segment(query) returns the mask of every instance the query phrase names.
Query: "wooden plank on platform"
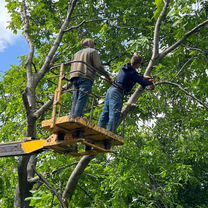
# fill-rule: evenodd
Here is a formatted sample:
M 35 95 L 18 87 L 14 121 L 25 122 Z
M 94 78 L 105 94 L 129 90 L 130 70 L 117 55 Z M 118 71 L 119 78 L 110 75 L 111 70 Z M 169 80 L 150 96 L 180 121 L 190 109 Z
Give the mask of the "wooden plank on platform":
M 42 127 L 47 130 L 49 130 L 53 132 L 57 132 L 70 133 L 72 134 L 79 130 L 83 131 L 83 133 L 82 137 L 86 139 L 86 140 L 101 141 L 108 139 L 112 141 L 112 145 L 122 145 L 124 142 L 122 137 L 111 132 L 92 123 L 85 119 L 81 118 L 70 118 L 67 116 L 63 116 L 65 117 L 60 117 L 56 119 L 55 127 L 54 128 L 50 127 L 52 126 L 52 119 L 43 121 L 42 123 Z

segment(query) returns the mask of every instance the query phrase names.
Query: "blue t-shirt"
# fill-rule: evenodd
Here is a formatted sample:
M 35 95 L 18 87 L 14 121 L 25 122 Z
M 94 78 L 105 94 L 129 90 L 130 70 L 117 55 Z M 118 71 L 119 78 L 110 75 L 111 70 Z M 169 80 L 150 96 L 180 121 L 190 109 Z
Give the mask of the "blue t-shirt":
M 139 73 L 129 64 L 128 64 L 122 68 L 119 73 L 116 79 L 116 84 L 124 90 L 125 92 L 129 93 L 137 82 L 138 83 L 144 88 L 148 85 L 151 85 L 152 83 L 144 78 L 143 76 L 139 75 Z

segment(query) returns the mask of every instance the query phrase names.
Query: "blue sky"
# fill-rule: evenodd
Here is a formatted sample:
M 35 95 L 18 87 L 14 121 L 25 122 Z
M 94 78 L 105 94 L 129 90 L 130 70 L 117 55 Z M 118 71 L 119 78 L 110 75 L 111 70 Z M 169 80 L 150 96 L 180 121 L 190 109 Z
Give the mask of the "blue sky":
M 28 46 L 24 38 L 21 34 L 21 32 L 18 33 L 18 35 L 14 35 L 8 28 L 7 30 L 8 22 L 10 19 L 9 15 L 5 7 L 5 2 L 4 0 L 0 0 L 0 12 L 1 10 L 0 19 L 0 74 L 1 74 L 10 69 L 12 64 L 13 65 L 18 65 L 19 61 L 18 57 L 23 55 L 27 55 L 28 51 L 29 51 Z

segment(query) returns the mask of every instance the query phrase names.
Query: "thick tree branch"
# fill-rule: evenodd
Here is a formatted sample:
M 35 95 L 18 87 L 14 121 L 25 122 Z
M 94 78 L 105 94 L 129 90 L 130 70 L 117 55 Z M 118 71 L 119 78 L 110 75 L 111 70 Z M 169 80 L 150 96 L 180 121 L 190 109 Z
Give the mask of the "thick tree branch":
M 26 64 L 27 76 L 27 95 L 25 96 L 25 100 L 27 103 L 28 101 L 28 109 L 33 109 L 35 108 L 35 104 L 34 87 L 34 77 L 32 71 L 32 65 L 34 54 L 34 46 L 31 38 L 29 32 L 30 34 L 29 20 L 28 7 L 27 9 L 26 1 L 24 0 L 22 2 L 22 13 L 21 13 L 23 21 L 24 27 L 24 35 L 29 45 L 30 51 L 28 55 Z M 27 101 L 26 100 L 27 98 Z
M 168 1 L 165 1 L 163 9 L 155 25 L 154 35 L 153 42 L 153 50 L 151 59 L 149 63 L 145 72 L 145 76 L 150 76 L 152 71 L 152 69 L 154 65 L 158 59 L 159 54 L 159 50 L 160 34 L 161 26 L 162 22 L 164 19 L 166 17 L 170 2 L 170 0 L 166 0 Z
M 157 57 L 159 53 L 159 49 L 160 33 L 162 21 L 165 17 L 167 13 L 168 8 L 170 3 L 170 0 L 167 0 L 166 2 L 165 0 L 165 4 L 161 13 L 155 25 L 154 35 L 153 46 L 153 53 L 152 55 L 154 58 L 158 58 Z
M 68 8 L 67 14 L 65 19 L 56 38 L 53 45 L 50 50 L 46 58 L 44 63 L 41 68 L 39 72 L 36 80 L 36 84 L 42 79 L 49 68 L 49 66 L 53 57 L 57 50 L 60 44 L 64 34 L 64 32 L 66 29 L 68 25 L 71 18 L 71 16 L 75 8 L 77 3 L 80 0 L 71 0 L 69 5 Z
M 160 53 L 160 57 L 158 58 L 162 59 L 163 58 L 168 54 L 181 45 L 182 45 L 182 42 L 183 44 L 186 40 L 187 39 L 194 34 L 198 32 L 205 27 L 207 27 L 208 25 L 208 20 L 205 20 L 205 21 L 201 23 L 197 26 L 188 32 L 179 40 L 171 46 L 163 51 L 164 52 Z
M 205 103 L 197 98 L 192 94 L 186 90 L 180 85 L 176 83 L 166 81 L 162 81 L 156 84 L 157 85 L 163 85 L 161 84 L 169 85 L 179 88 L 180 90 L 188 96 L 192 98 L 192 99 L 196 101 L 200 104 L 207 109 L 208 109 L 208 104 Z

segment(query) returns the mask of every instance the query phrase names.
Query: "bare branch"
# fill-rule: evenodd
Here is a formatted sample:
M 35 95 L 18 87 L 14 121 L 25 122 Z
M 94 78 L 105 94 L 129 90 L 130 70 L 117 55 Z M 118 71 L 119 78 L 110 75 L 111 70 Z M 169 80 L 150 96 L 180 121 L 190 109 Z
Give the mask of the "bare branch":
M 74 162 L 74 163 L 67 165 L 63 167 L 57 169 L 52 172 L 52 176 L 54 174 L 56 174 L 67 168 L 69 168 L 69 167 L 77 165 L 77 162 Z
M 204 107 L 208 109 L 208 104 L 205 103 L 197 98 L 192 94 L 187 91 L 180 85 L 176 83 L 166 81 L 162 81 L 158 83 L 155 85 L 160 85 L 164 84 L 173 86 L 178 88 L 188 96 L 191 97 L 191 98 L 199 103 Z
M 159 58 L 161 59 L 165 57 L 167 54 L 171 52 L 178 47 L 188 39 L 189 37 L 198 32 L 205 27 L 207 27 L 208 25 L 208 20 L 205 20 L 205 21 L 201 23 L 197 26 L 188 32 L 182 37 L 184 38 L 182 38 L 174 44 L 168 48 L 166 49 L 161 53 Z
M 196 57 L 191 57 L 193 58 L 188 59 L 183 65 L 176 75 L 176 78 L 186 66 L 186 65 L 190 62 Z
M 106 20 L 115 19 L 117 18 L 105 18 L 101 19 L 96 19 L 88 20 L 84 20 L 77 25 L 76 26 L 72 26 L 64 31 L 64 32 L 68 32 L 76 29 L 80 27 L 85 24 L 92 22 L 96 22 Z
M 28 43 L 30 48 L 30 52 L 27 58 L 26 67 L 27 67 L 28 75 L 31 76 L 32 74 L 32 62 L 34 55 L 34 46 L 31 38 L 29 34 L 29 16 L 27 14 L 27 9 L 28 11 L 25 0 L 22 1 L 22 6 L 23 10 L 22 15 L 24 26 L 24 35 Z
M 53 57 L 57 50 L 63 37 L 64 33 L 65 30 L 68 25 L 72 14 L 76 6 L 76 5 L 79 0 L 71 0 L 69 5 L 68 8 L 67 14 L 65 19 L 56 38 L 53 45 L 50 50 L 46 58 L 44 63 L 41 68 L 39 72 L 36 80 L 36 84 L 41 80 L 49 68 L 49 66 Z
M 38 118 L 42 115 L 48 110 L 51 105 L 52 107 L 53 101 L 53 97 L 49 100 L 40 108 L 33 114 L 34 116 L 34 117 Z
M 67 208 L 60 194 L 55 188 L 51 186 L 47 179 L 42 176 L 36 169 L 33 165 L 33 168 L 35 172 L 38 176 L 40 180 L 41 181 L 45 184 L 48 189 L 57 197 L 60 202 L 62 207 L 65 208 Z
M 189 50 L 193 50 L 197 51 L 206 56 L 208 52 L 196 47 L 186 46 L 184 47 Z
M 166 17 L 168 8 L 169 8 L 170 0 L 166 0 L 168 1 L 163 1 L 165 2 L 164 5 L 163 9 L 155 25 L 154 35 L 153 44 L 153 50 L 151 59 L 149 63 L 145 72 L 145 76 L 150 76 L 150 75 L 152 71 L 152 69 L 154 65 L 158 59 L 159 53 L 159 48 L 160 36 L 160 32 L 162 21 L 165 17 Z

